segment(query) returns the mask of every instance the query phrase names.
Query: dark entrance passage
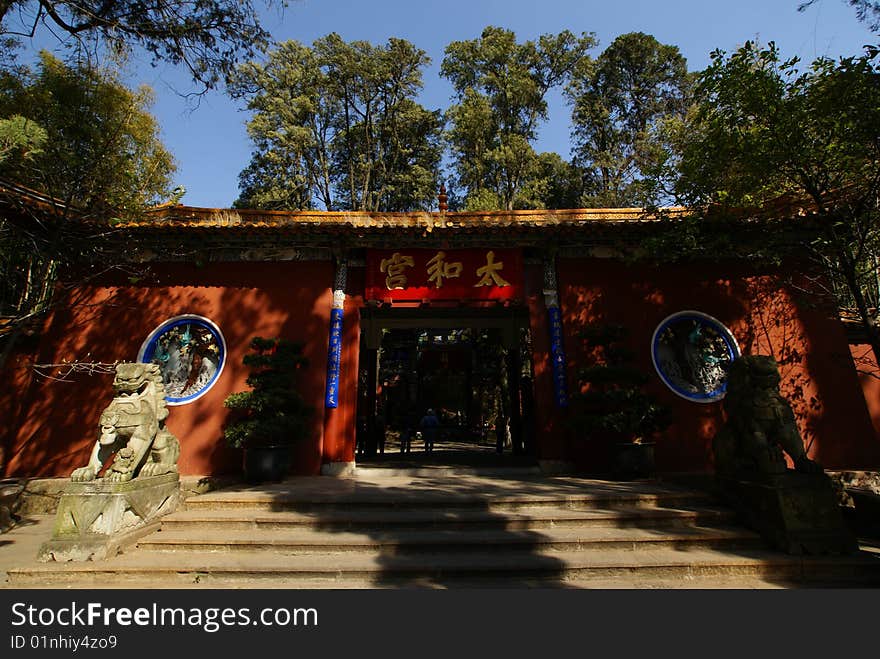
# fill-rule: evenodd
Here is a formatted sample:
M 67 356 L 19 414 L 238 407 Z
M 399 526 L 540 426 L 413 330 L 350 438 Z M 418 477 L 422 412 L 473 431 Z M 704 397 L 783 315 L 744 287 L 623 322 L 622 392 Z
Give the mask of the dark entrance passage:
M 357 461 L 405 466 L 423 464 L 490 466 L 533 464 L 535 451 L 532 415 L 532 377 L 527 317 L 517 309 L 365 309 L 362 318 L 361 368 L 359 376 Z

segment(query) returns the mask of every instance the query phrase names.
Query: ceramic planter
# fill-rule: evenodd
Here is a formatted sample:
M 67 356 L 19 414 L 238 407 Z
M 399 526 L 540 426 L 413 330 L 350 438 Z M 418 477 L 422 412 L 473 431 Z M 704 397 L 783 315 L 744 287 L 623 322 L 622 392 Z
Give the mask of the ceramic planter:
M 653 476 L 655 470 L 654 455 L 655 442 L 648 442 L 636 443 L 630 442 L 620 442 L 613 445 L 612 462 L 612 471 L 614 478 L 623 480 L 627 479 L 646 478 Z
M 244 448 L 243 463 L 245 480 L 250 483 L 275 482 L 283 480 L 288 473 L 291 463 L 291 445 L 283 445 L 251 447 Z

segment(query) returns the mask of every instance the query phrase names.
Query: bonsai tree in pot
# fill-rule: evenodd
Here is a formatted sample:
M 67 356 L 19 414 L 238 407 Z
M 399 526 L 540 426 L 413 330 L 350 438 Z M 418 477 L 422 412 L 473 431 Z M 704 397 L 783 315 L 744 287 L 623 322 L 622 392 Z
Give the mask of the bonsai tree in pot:
M 612 443 L 611 472 L 617 478 L 649 477 L 654 471 L 654 435 L 671 425 L 670 409 L 658 403 L 643 388 L 649 377 L 631 364 L 632 352 L 625 344 L 629 331 L 623 326 L 597 323 L 586 326 L 580 334 L 592 349 L 593 363 L 578 371 L 579 392 L 573 398 L 574 403 L 572 420 L 575 426 L 592 438 L 603 438 Z
M 225 407 L 238 412 L 224 430 L 225 439 L 231 447 L 244 449 L 244 468 L 246 481 L 253 482 L 283 479 L 290 467 L 290 448 L 293 443 L 305 437 L 311 410 L 297 390 L 296 375 L 305 364 L 301 345 L 285 339 L 254 337 L 250 344 L 250 351 L 242 360 L 251 371 L 246 381 L 252 390 L 230 394 L 224 401 Z

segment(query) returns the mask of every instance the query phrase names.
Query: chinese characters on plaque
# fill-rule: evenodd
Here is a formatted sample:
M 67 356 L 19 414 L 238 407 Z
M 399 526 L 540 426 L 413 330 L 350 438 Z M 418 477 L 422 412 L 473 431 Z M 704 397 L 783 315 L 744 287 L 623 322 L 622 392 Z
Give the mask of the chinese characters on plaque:
M 457 278 L 461 276 L 463 265 L 460 261 L 454 262 L 450 262 L 446 261 L 446 253 L 438 250 L 437 254 L 427 263 L 428 280 L 433 283 L 436 288 L 442 287 L 444 279 L 451 278 Z
M 406 268 L 414 267 L 415 263 L 412 256 L 404 256 L 396 252 L 392 257 L 381 261 L 380 267 L 380 271 L 387 275 L 385 279 L 385 285 L 388 290 L 401 289 L 405 289 L 407 283 Z
M 376 250 L 367 253 L 367 292 L 370 299 L 412 300 L 427 299 L 509 299 L 521 296 L 522 262 L 521 251 L 513 249 L 471 249 L 449 250 L 402 249 L 398 250 Z

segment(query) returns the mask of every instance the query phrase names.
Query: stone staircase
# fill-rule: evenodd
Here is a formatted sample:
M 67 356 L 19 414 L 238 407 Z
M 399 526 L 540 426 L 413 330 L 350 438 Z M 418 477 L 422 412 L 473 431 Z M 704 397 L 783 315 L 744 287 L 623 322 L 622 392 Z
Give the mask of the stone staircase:
M 732 513 L 704 494 L 672 485 L 645 481 L 625 483 L 569 477 L 546 477 L 521 469 L 487 471 L 456 469 L 381 470 L 362 468 L 356 478 L 295 478 L 282 483 L 255 487 L 238 486 L 187 499 L 184 508 L 164 518 L 160 531 L 142 539 L 135 548 L 107 561 L 90 563 L 33 563 L 8 572 L 11 587 L 295 588 L 472 587 L 657 588 L 765 588 L 801 586 L 862 586 L 880 584 L 880 553 L 865 551 L 849 557 L 798 557 L 767 551 L 756 534 L 737 526 Z

